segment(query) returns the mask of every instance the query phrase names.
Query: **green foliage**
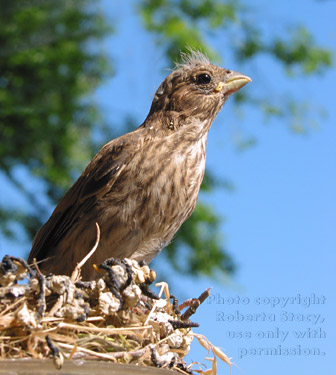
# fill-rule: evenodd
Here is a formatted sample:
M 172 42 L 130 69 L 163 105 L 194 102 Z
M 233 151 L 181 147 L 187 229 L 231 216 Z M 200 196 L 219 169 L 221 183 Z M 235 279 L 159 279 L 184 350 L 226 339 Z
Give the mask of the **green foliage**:
M 64 188 L 72 181 L 71 171 L 83 162 L 78 157 L 72 158 L 79 143 L 89 146 L 90 134 L 95 117 L 95 109 L 87 103 L 81 102 L 82 98 L 96 87 L 106 70 L 106 61 L 98 54 L 89 51 L 86 45 L 92 38 L 101 38 L 106 30 L 96 14 L 84 10 L 88 1 L 81 0 L 75 3 L 41 2 L 32 2 L 32 6 L 21 6 L 19 1 L 1 1 L 0 43 L 1 49 L 0 75 L 1 79 L 0 94 L 1 109 L 0 114 L 0 125 L 1 133 L 0 156 L 1 168 L 10 174 L 11 167 L 21 163 L 29 167 L 33 174 L 43 178 L 49 185 L 51 197 L 58 196 L 53 190 L 52 185 Z M 85 160 L 88 155 L 78 155 Z M 69 160 L 75 163 L 69 168 Z
M 241 60 L 249 59 L 260 53 L 268 54 L 272 56 L 285 66 L 284 67 L 292 74 L 294 68 L 301 70 L 305 74 L 312 74 L 321 73 L 323 69 L 332 65 L 332 56 L 331 51 L 314 45 L 314 41 L 312 36 L 307 29 L 301 26 L 291 32 L 287 41 L 278 37 L 274 37 L 270 42 L 263 41 L 260 35 L 260 32 L 255 30 L 247 35 L 239 50 L 237 50 L 237 57 Z
M 164 49 L 170 61 L 179 61 L 181 51 L 186 52 L 190 48 L 200 50 L 204 52 L 212 58 L 218 58 L 217 53 L 209 47 L 204 37 L 205 32 L 208 28 L 213 29 L 225 26 L 226 22 L 231 22 L 235 21 L 236 13 L 236 6 L 233 1 L 225 3 L 220 1 L 204 0 L 199 1 L 185 0 L 176 1 L 174 0 L 146 0 L 141 2 L 140 9 L 145 26 L 149 31 L 157 34 L 159 43 Z M 205 23 L 203 28 L 199 23 Z
M 56 202 L 73 181 L 73 173 L 81 169 L 91 157 L 94 145 L 91 134 L 97 115 L 95 107 L 83 100 L 99 83 L 108 70 L 105 58 L 87 45 L 94 40 L 103 38 L 107 30 L 100 15 L 88 8 L 89 3 L 94 5 L 94 1 L 80 0 L 75 2 L 37 1 L 26 2 L 0 0 L 0 7 L 0 106 L 0 168 L 18 189 L 34 203 L 35 209 L 33 215 L 38 222 L 30 231 L 35 231 L 44 219 L 44 208 L 27 186 L 22 184 L 15 174 L 15 166 L 24 165 L 31 176 L 35 176 L 44 182 L 48 197 L 52 202 Z M 4 226 L 6 220 L 15 219 L 27 226 L 26 215 L 5 215 L 3 210 L 1 217 Z

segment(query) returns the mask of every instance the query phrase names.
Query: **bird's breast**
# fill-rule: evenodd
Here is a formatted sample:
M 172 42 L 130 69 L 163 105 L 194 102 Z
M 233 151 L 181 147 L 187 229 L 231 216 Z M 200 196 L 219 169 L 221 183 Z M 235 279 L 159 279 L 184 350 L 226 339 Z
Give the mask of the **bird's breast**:
M 178 139 L 172 137 L 163 141 L 159 140 L 143 146 L 141 153 L 135 155 L 131 168 L 126 170 L 113 188 L 107 204 L 104 209 L 104 217 L 101 224 L 105 233 L 118 232 L 118 247 L 123 250 L 123 256 L 131 256 L 136 259 L 152 259 L 163 247 L 169 243 L 182 224 L 192 213 L 196 204 L 201 183 L 204 175 L 206 152 L 206 137 L 201 138 L 193 142 L 182 142 Z M 116 247 L 116 243 L 110 242 L 115 240 L 116 236 L 106 236 L 107 247 Z
M 206 155 L 206 136 L 195 141 L 183 142 L 177 142 L 176 139 L 169 139 L 166 143 L 162 143 L 157 151 L 158 158 L 147 164 L 143 165 L 144 176 L 141 184 L 132 188 L 136 189 L 142 203 L 138 205 L 138 212 L 139 216 L 147 215 L 152 218 L 153 224 L 152 229 L 166 233 L 167 236 L 173 236 L 180 226 L 191 214 L 195 206 L 204 174 Z

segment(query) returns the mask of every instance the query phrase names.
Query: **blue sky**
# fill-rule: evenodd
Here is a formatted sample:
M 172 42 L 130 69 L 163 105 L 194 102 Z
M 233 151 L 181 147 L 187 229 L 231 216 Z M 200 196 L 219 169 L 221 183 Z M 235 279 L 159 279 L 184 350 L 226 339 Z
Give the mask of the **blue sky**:
M 212 301 L 201 306 L 194 319 L 200 323 L 200 328 L 194 331 L 206 335 L 212 343 L 223 348 L 236 365 L 232 370 L 232 375 L 245 374 L 262 375 L 331 374 L 335 373 L 336 337 L 334 317 L 336 311 L 335 286 L 336 214 L 335 195 L 336 189 L 335 164 L 336 160 L 335 97 L 336 74 L 334 67 L 326 74 L 313 77 L 286 77 L 278 66 L 268 57 L 260 57 L 251 63 L 238 66 L 226 49 L 224 35 L 218 33 L 208 42 L 221 54 L 226 66 L 251 76 L 254 81 L 243 89 L 251 94 L 264 93 L 276 101 L 276 93 L 290 93 L 296 97 L 309 100 L 311 108 L 325 107 L 328 116 L 319 120 L 319 126 L 304 135 L 296 135 L 289 131 L 289 119 L 285 118 L 265 122 L 260 112 L 252 107 L 245 108 L 243 116 L 235 116 L 234 106 L 228 102 L 214 123 L 209 135 L 207 167 L 221 177 L 230 179 L 237 189 L 231 193 L 218 189 L 209 197 L 203 198 L 225 218 L 222 226 L 223 240 L 238 265 L 238 273 L 227 279 L 214 281 L 203 278 L 196 280 L 178 277 L 175 285 L 183 285 L 182 296 L 195 297 L 212 285 Z M 167 73 L 164 69 L 167 65 L 162 52 L 155 44 L 154 38 L 144 32 L 135 13 L 134 1 L 105 1 L 101 5 L 109 21 L 115 25 L 117 33 L 106 39 L 102 47 L 114 63 L 116 75 L 97 90 L 94 99 L 99 105 L 106 120 L 114 125 L 129 113 L 136 117 L 140 125 L 146 116 L 155 90 Z M 266 33 L 281 33 L 297 23 L 303 23 L 309 28 L 318 43 L 336 51 L 336 33 L 334 21 L 336 10 L 336 1 L 277 1 L 255 0 L 247 3 L 252 10 L 251 17 L 261 24 Z M 243 152 L 238 152 L 233 141 L 240 135 L 257 137 L 257 145 Z M 8 252 L 18 255 L 23 254 L 23 247 L 1 239 L 1 255 Z M 206 352 L 195 342 L 188 357 L 200 362 L 206 356 Z M 296 349 L 296 355 L 267 355 L 267 348 Z M 221 365 L 219 374 L 229 374 L 228 366 Z M 319 355 L 312 355 L 315 348 Z

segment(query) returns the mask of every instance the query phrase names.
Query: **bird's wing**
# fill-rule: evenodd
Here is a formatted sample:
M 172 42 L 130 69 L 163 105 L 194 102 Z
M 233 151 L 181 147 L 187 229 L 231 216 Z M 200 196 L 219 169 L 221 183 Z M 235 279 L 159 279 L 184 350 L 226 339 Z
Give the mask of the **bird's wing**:
M 105 145 L 89 164 L 82 174 L 69 190 L 57 206 L 49 219 L 35 236 L 30 254 L 28 260 L 29 263 L 35 258 L 38 260 L 46 258 L 51 247 L 56 246 L 72 226 L 84 213 L 93 208 L 96 203 L 107 193 L 110 192 L 115 182 L 123 171 L 127 163 L 131 156 L 131 150 L 135 148 L 134 145 L 131 146 L 129 141 L 126 141 L 124 137 L 120 137 Z

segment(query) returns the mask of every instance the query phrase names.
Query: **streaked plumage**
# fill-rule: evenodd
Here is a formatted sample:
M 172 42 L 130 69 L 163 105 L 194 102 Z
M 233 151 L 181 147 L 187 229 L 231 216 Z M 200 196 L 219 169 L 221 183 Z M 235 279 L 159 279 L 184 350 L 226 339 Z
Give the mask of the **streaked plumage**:
M 204 55 L 194 52 L 165 79 L 156 92 L 150 111 L 144 123 L 137 129 L 107 143 L 96 155 L 56 207 L 51 217 L 35 236 L 31 252 L 28 261 L 45 259 L 39 266 L 45 272 L 70 274 L 78 262 L 89 252 L 96 240 L 96 222 L 100 225 L 101 237 L 98 249 L 82 269 L 83 279 L 89 279 L 96 277 L 92 265 L 112 256 L 120 258 L 128 257 L 149 262 L 170 242 L 181 225 L 191 214 L 196 204 L 199 190 L 204 175 L 207 135 L 213 121 L 229 95 L 236 91 L 251 80 L 247 77 L 235 72 L 223 69 L 210 63 Z

